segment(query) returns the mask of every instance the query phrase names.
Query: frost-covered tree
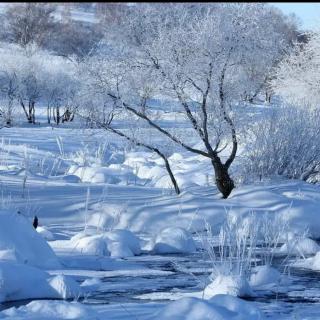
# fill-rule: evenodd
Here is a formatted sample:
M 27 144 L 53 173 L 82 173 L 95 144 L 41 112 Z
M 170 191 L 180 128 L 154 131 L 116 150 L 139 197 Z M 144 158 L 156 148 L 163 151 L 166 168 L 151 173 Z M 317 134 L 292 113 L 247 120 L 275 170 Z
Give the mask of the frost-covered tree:
M 182 148 L 206 158 L 212 163 L 218 188 L 224 198 L 228 197 L 235 185 L 229 174 L 229 169 L 235 158 L 238 149 L 237 122 L 236 115 L 239 103 L 248 90 L 259 87 L 264 79 L 251 76 L 248 70 L 257 67 L 263 56 L 268 55 L 263 67 L 266 74 L 282 48 L 281 40 L 283 36 L 268 19 L 269 7 L 262 4 L 234 4 L 190 5 L 175 4 L 163 6 L 144 5 L 130 13 L 122 26 L 118 27 L 119 33 L 110 38 L 108 56 L 104 53 L 87 61 L 87 69 L 96 86 L 107 93 L 108 103 L 112 116 L 105 126 L 112 129 L 113 121 L 121 110 L 132 115 L 132 119 L 138 119 L 164 137 Z M 155 115 L 154 101 L 162 101 L 166 108 L 182 116 L 190 124 L 183 134 L 179 134 L 163 125 Z
M 74 76 L 74 65 L 68 60 L 61 57 L 52 56 L 50 60 L 45 61 L 43 70 L 45 81 L 43 91 L 43 98 L 47 105 L 47 118 L 49 125 L 52 120 L 57 124 L 74 120 L 75 108 L 73 101 L 77 87 L 77 82 Z
M 320 114 L 319 110 L 315 110 L 307 112 L 303 109 L 288 107 L 276 108 L 271 115 L 266 114 L 263 119 L 255 123 L 249 132 L 249 138 L 245 147 L 244 158 L 246 159 L 244 167 L 245 176 L 254 178 L 258 176 L 261 178 L 279 175 L 289 178 L 300 179 L 311 182 L 315 181 L 319 181 L 320 165 Z
M 102 37 L 102 33 L 98 25 L 94 23 L 89 24 L 84 22 L 70 19 L 69 21 L 56 23 L 52 30 L 50 38 L 46 38 L 44 44 L 43 42 L 43 47 L 48 50 L 52 51 L 58 55 L 70 57 L 75 55 L 77 57 L 82 58 L 89 54 L 96 46 L 99 42 Z
M 0 95 L 1 99 L 0 116 L 5 125 L 10 126 L 12 125 L 15 107 L 15 104 L 14 104 L 18 88 L 17 76 L 14 70 L 6 69 L 8 68 L 2 69 L 0 66 Z
M 271 96 L 273 92 L 272 87 L 270 83 L 274 76 L 274 68 L 280 63 L 284 56 L 293 50 L 294 46 L 297 41 L 302 41 L 299 29 L 299 19 L 294 15 L 285 16 L 278 8 L 267 6 L 265 14 L 260 22 L 263 27 L 267 26 L 269 24 L 269 32 L 271 32 L 271 37 L 269 34 L 266 38 L 264 34 L 260 35 L 262 41 L 269 41 L 270 48 L 261 56 L 255 56 L 256 60 L 253 64 L 248 65 L 247 70 L 248 74 L 252 79 L 252 87 L 247 89 L 245 99 L 251 102 L 261 93 L 265 93 L 265 101 L 270 103 Z
M 86 120 L 86 125 L 92 127 L 101 128 L 121 137 L 130 144 L 138 147 L 146 149 L 158 155 L 163 161 L 169 177 L 176 194 L 180 194 L 180 188 L 171 168 L 168 158 L 169 155 L 168 150 L 170 147 L 162 138 L 160 142 L 155 144 L 154 133 L 148 131 L 143 123 L 136 117 L 122 109 L 118 110 L 110 105 L 110 98 L 108 88 L 97 86 L 96 78 L 92 76 L 93 67 L 97 67 L 96 60 L 89 59 L 93 66 L 88 64 L 88 60 L 80 66 L 80 75 L 77 76 L 81 83 L 75 97 L 75 104 L 79 107 L 76 113 Z M 125 125 L 124 127 L 115 125 L 116 120 L 121 120 Z M 162 149 L 159 144 L 163 147 Z
M 309 41 L 303 46 L 297 44 L 294 52 L 286 57 L 279 65 L 275 73 L 275 78 L 272 82 L 274 92 L 282 97 L 283 97 L 285 101 L 303 107 L 309 106 L 314 107 L 319 107 L 320 97 L 320 32 L 319 31 L 308 34 Z
M 15 57 L 16 61 L 16 73 L 18 80 L 17 100 L 22 108 L 28 122 L 29 123 L 35 124 L 36 120 L 35 113 L 35 108 L 36 104 L 40 99 L 43 91 L 45 78 L 43 73 L 43 69 L 44 57 L 40 52 L 37 46 L 32 45 L 25 50 L 21 50 Z
M 53 4 L 45 3 L 20 3 L 16 4 L 13 4 L 9 6 L 4 16 L 6 37 L 11 41 L 24 47 L 31 43 L 36 43 L 37 45 L 41 45 L 45 38 L 49 35 L 54 23 L 54 19 L 53 14 L 55 10 L 55 6 Z

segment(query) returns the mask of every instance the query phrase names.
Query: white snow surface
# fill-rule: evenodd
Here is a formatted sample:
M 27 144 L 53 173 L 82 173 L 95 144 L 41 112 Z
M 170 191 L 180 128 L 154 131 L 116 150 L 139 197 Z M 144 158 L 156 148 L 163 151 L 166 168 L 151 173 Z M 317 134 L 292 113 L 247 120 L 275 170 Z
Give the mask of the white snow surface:
M 207 221 L 215 235 L 226 218 L 226 212 L 241 219 L 252 213 L 260 214 L 279 215 L 287 221 L 293 234 L 298 234 L 307 229 L 309 238 L 320 238 L 320 185 L 313 185 L 300 181 L 291 181 L 283 179 L 259 182 L 249 185 L 238 184 L 228 199 L 223 200 L 214 185 L 211 161 L 177 149 L 169 158 L 174 173 L 182 191 L 179 196 L 174 193 L 161 159 L 155 155 L 141 150 L 128 151 L 123 148 L 123 141 L 106 133 L 92 130 L 75 130 L 64 125 L 57 127 L 47 127 L 43 124 L 31 128 L 27 126 L 1 129 L 3 139 L 0 145 L 0 172 L 3 195 L 0 218 L 0 267 L 5 289 L 1 291 L 1 300 L 21 299 L 54 298 L 62 299 L 77 296 L 73 280 L 84 281 L 80 287 L 81 291 L 100 290 L 104 286 L 106 292 L 118 285 L 104 280 L 110 278 L 144 278 L 155 277 L 155 282 L 164 277 L 175 275 L 172 271 L 148 268 L 143 262 L 157 243 L 164 243 L 166 248 L 151 257 L 155 259 L 168 259 L 167 253 L 174 252 L 194 253 L 195 246 L 191 236 L 196 231 L 203 231 Z M 169 292 L 148 292 L 162 302 L 134 303 L 124 303 L 126 310 L 119 304 L 86 306 L 64 301 L 35 301 L 25 306 L 0 312 L 0 317 L 23 319 L 94 319 L 97 309 L 105 320 L 111 313 L 114 319 L 132 319 L 132 314 L 143 320 L 154 315 L 169 304 L 163 301 L 168 298 L 176 300 L 180 293 L 173 290 Z M 260 319 L 256 314 L 245 311 L 244 301 L 225 298 L 223 303 L 210 301 L 223 293 L 241 296 L 253 289 L 274 285 L 278 280 L 277 272 L 262 269 L 253 275 L 249 283 L 226 280 L 220 281 L 218 286 L 207 286 L 208 300 L 198 300 L 202 295 L 203 286 L 196 292 L 186 292 L 191 300 L 170 308 L 171 319 L 190 319 L 206 310 L 220 319 Z M 103 159 L 90 159 L 86 164 L 72 155 L 86 144 L 98 146 L 101 141 L 109 143 L 109 147 Z M 300 261 L 300 266 L 320 271 L 320 260 L 317 246 L 308 240 L 300 244 L 304 255 L 317 254 L 313 257 Z M 129 293 L 130 288 L 142 286 L 143 282 L 125 281 L 119 289 Z M 36 231 L 32 226 L 32 218 L 36 212 L 42 228 Z M 236 167 L 241 163 L 238 157 L 232 168 L 232 176 L 237 177 Z M 146 250 L 144 246 L 153 235 L 155 240 Z M 62 152 L 57 145 L 57 137 L 64 143 Z M 142 246 L 144 255 L 140 255 Z M 163 283 L 169 283 L 169 277 Z

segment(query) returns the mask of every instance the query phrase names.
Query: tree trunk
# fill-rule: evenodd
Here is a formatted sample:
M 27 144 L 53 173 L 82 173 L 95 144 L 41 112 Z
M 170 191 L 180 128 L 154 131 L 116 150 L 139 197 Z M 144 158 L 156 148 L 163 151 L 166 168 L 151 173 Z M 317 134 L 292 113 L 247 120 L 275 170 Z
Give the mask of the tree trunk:
M 266 102 L 270 104 L 271 102 L 271 95 L 266 89 L 265 96 L 265 102 Z
M 60 109 L 58 105 L 56 108 L 56 124 L 59 125 L 60 121 Z
M 213 159 L 212 162 L 214 168 L 216 180 L 216 185 L 218 189 L 222 194 L 224 199 L 228 198 L 228 197 L 235 186 L 233 181 L 230 176 L 228 172 L 228 169 L 221 163 L 216 163 Z
M 169 163 L 166 157 L 161 154 L 160 156 L 161 156 L 165 163 L 166 169 L 170 177 L 172 183 L 174 187 L 176 194 L 180 195 L 180 190 L 178 186 L 177 182 L 174 176 Z
M 51 109 L 49 105 L 47 107 L 47 121 L 49 125 L 51 122 Z
M 29 123 L 35 124 L 35 102 L 33 101 L 29 101 L 28 111 L 28 115 L 27 118 Z

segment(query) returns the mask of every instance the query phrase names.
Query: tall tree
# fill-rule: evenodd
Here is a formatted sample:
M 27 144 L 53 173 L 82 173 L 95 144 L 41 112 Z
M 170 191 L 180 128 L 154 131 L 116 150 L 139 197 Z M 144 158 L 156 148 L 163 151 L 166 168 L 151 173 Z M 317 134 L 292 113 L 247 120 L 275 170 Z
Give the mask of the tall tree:
M 118 36 L 114 36 L 110 43 L 109 55 L 91 58 L 91 62 L 86 60 L 88 71 L 97 87 L 106 91 L 109 100 L 111 119 L 115 119 L 121 110 L 132 115 L 133 119 L 140 119 L 159 134 L 181 147 L 191 152 L 207 158 L 211 162 L 215 175 L 217 188 L 226 199 L 234 188 L 234 183 L 228 172 L 236 156 L 238 147 L 237 122 L 236 112 L 239 102 L 250 87 L 259 86 L 264 79 L 250 77 L 247 68 L 261 62 L 257 57 L 263 57 L 267 52 L 270 57 L 264 67 L 266 72 L 282 48 L 279 44 L 283 36 L 267 18 L 269 14 L 269 7 L 262 4 L 222 4 L 193 6 L 178 4 L 153 6 L 144 4 L 130 13 L 118 32 Z M 189 125 L 188 131 L 184 135 L 180 135 L 164 126 L 155 116 L 155 100 L 165 101 L 166 107 L 177 113 L 181 113 Z M 113 122 L 109 120 L 108 127 L 112 129 Z
M 38 45 L 42 44 L 44 40 L 49 34 L 54 24 L 54 19 L 53 14 L 56 8 L 52 4 L 40 3 L 22 3 L 10 5 L 5 15 L 5 26 L 6 32 L 10 40 L 24 47 L 33 42 Z

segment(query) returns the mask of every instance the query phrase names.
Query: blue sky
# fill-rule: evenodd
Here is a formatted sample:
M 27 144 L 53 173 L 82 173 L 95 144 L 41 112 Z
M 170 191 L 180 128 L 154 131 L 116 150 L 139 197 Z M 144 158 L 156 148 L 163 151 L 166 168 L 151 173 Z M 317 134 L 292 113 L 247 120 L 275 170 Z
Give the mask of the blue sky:
M 290 3 L 284 3 L 278 2 L 280 3 L 269 3 L 281 9 L 285 14 L 294 13 L 301 19 L 302 23 L 302 27 L 306 29 L 313 29 L 316 25 L 320 25 L 320 2 L 318 3 L 305 2 L 295 3 L 294 2 Z

